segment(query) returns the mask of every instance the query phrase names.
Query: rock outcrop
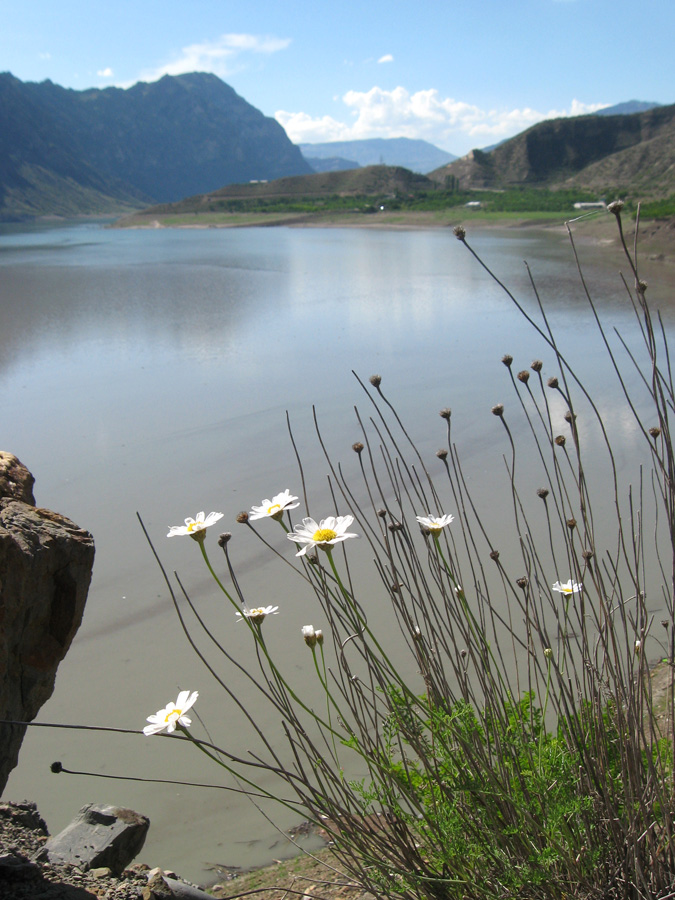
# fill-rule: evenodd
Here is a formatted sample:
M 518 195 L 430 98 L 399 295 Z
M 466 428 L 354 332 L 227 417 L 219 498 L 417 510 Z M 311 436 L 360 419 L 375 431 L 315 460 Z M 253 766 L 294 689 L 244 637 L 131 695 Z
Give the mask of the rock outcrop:
M 0 719 L 18 722 L 30 722 L 53 692 L 57 668 L 67 652 L 81 622 L 91 578 L 94 555 L 93 536 L 62 515 L 36 507 L 32 491 L 34 480 L 29 471 L 11 454 L 0 451 Z M 4 789 L 9 774 L 16 764 L 26 726 L 0 723 L 0 792 Z
M 142 849 L 150 824 L 148 818 L 128 809 L 104 805 L 88 804 L 81 809 L 75 819 L 61 832 L 48 840 L 36 858 L 40 861 L 77 866 L 82 871 L 102 867 L 108 867 L 114 875 L 119 876 Z

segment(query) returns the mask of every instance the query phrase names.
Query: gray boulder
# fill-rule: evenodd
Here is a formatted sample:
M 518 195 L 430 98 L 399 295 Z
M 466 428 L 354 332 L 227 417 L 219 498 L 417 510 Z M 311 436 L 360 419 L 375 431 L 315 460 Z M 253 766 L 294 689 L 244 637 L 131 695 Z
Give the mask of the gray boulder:
M 148 818 L 128 809 L 104 805 L 87 804 L 64 830 L 48 840 L 36 856 L 37 861 L 47 861 L 53 864 L 64 864 L 73 865 L 84 871 L 95 868 L 108 867 L 116 877 L 131 863 L 143 847 L 150 823 Z
M 34 479 L 30 472 L 11 454 L 0 451 L 0 720 L 30 722 L 53 692 L 57 668 L 67 652 L 81 622 L 91 578 L 94 556 L 93 537 L 64 516 L 35 506 L 32 490 Z M 16 765 L 26 726 L 0 723 L 0 793 L 4 790 L 9 773 Z

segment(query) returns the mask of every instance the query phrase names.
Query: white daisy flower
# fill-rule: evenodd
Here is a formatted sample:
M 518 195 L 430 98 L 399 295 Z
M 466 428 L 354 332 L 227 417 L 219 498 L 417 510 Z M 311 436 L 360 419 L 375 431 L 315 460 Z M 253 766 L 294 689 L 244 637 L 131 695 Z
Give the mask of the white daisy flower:
M 245 606 L 242 613 L 238 612 L 235 614 L 239 617 L 238 621 L 244 621 L 244 619 L 248 619 L 255 624 L 260 624 L 269 615 L 274 614 L 274 615 L 278 614 L 279 606 L 269 606 L 250 609 Z
M 288 533 L 287 538 L 295 542 L 305 544 L 295 556 L 305 555 L 308 549 L 318 546 L 327 551 L 332 545 L 350 538 L 358 538 L 357 534 L 346 532 L 354 520 L 352 515 L 329 517 L 317 523 L 314 519 L 307 517 L 303 519 L 301 525 L 297 526 L 295 531 Z
M 443 528 L 450 524 L 454 520 L 454 516 L 448 514 L 437 517 L 430 515 L 426 517 L 422 516 L 416 516 L 418 523 L 423 527 L 428 529 L 431 534 L 439 534 Z
M 176 701 L 168 704 L 165 708 L 160 710 L 155 714 L 146 718 L 150 724 L 144 727 L 143 732 L 146 736 L 156 734 L 166 729 L 168 733 L 175 731 L 177 724 L 186 727 L 191 726 L 191 719 L 184 714 L 193 706 L 198 697 L 198 692 L 181 691 Z
M 565 595 L 571 595 L 580 592 L 582 589 L 582 585 L 574 582 L 571 579 L 564 583 L 557 581 L 552 587 L 553 590 Z
M 293 509 L 299 506 L 298 498 L 290 494 L 290 492 L 287 488 L 285 491 L 274 496 L 271 500 L 267 499 L 263 499 L 261 506 L 253 506 L 249 515 L 249 520 L 254 520 L 269 517 L 279 520 L 282 518 L 284 511 Z
M 206 518 L 204 511 L 200 511 L 195 518 L 186 518 L 184 526 L 170 526 L 167 537 L 182 535 L 188 535 L 199 542 L 203 541 L 205 537 L 204 530 L 218 521 L 223 517 L 223 513 L 211 512 Z

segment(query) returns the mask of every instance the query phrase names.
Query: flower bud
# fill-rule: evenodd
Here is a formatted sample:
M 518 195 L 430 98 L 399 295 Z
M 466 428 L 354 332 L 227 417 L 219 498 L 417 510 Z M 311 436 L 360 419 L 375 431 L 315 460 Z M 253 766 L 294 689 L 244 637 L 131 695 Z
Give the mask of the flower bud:
M 545 658 L 550 659 L 553 657 L 553 651 L 550 647 L 546 647 L 543 652 L 545 657 Z
M 440 409 L 439 415 L 443 418 L 447 420 L 449 420 L 451 416 L 451 409 L 449 408 L 445 408 L 441 410 Z
M 223 550 L 233 535 L 229 532 L 224 532 L 219 535 L 218 540 L 218 544 Z
M 353 451 L 360 455 L 362 451 L 363 451 L 364 447 L 363 443 L 359 441 L 356 441 L 352 446 Z
M 382 380 L 381 376 L 379 374 L 375 374 L 371 376 L 369 380 L 371 384 L 372 385 L 376 388 L 379 388 L 380 385 Z
M 248 522 L 249 516 L 248 512 L 242 510 L 236 517 L 237 523 L 241 524 L 245 524 Z
M 543 366 L 543 362 L 539 359 L 535 359 L 531 364 L 531 366 L 532 370 L 538 373 L 542 370 Z
M 661 432 L 660 428 L 656 427 L 651 427 L 648 432 L 651 437 L 655 439 L 659 437 L 661 433 Z
M 448 454 L 448 450 L 444 448 L 440 448 L 440 449 L 436 451 L 436 455 L 439 459 L 444 460 L 447 458 Z
M 491 410 L 492 414 L 498 417 L 502 417 L 504 412 L 504 407 L 502 403 L 498 403 L 493 406 Z
M 565 446 L 566 440 L 565 436 L 563 435 L 559 435 L 554 438 L 554 443 L 558 446 Z
M 306 644 L 310 647 L 314 647 L 317 642 L 317 636 L 315 630 L 312 625 L 306 625 L 302 627 L 301 632 Z
M 527 578 L 523 576 L 524 577 L 521 577 L 516 580 L 516 584 L 522 589 L 524 589 L 528 586 L 529 582 Z
M 624 206 L 624 201 L 619 199 L 610 202 L 607 206 L 607 211 L 613 213 L 618 219 Z
M 490 557 L 493 561 L 497 561 L 499 559 L 500 553 L 499 551 L 495 549 L 490 552 Z
M 510 368 L 513 362 L 513 357 L 509 354 L 505 354 L 502 358 L 502 362 L 505 366 Z
M 558 378 L 554 376 L 550 378 L 549 378 L 547 382 L 547 384 L 550 388 L 554 389 L 558 388 L 559 384 Z
M 453 228 L 453 233 L 458 240 L 464 241 L 466 236 L 466 230 L 462 225 L 458 225 Z
M 530 375 L 529 371 L 525 370 L 521 370 L 517 375 L 518 380 L 525 384 L 528 382 Z

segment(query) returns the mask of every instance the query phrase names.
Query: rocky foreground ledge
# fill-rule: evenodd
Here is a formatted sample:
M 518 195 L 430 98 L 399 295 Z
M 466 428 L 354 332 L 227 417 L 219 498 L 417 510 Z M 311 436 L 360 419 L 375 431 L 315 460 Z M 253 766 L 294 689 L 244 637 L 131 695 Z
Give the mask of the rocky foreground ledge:
M 149 824 L 148 819 L 130 811 L 107 807 L 88 806 L 83 808 L 71 824 L 58 835 L 50 838 L 47 827 L 33 802 L 23 801 L 0 803 L 0 897 L 15 900 L 175 900 L 213 900 L 205 891 L 182 881 L 174 873 L 150 868 L 143 864 L 128 864 L 142 847 Z

